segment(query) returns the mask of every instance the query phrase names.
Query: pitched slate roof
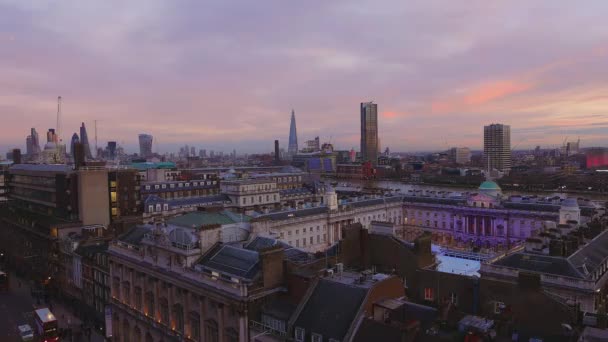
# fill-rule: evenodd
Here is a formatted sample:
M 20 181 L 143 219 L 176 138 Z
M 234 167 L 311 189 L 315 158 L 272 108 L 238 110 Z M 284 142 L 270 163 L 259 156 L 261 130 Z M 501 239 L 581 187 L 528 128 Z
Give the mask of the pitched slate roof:
M 98 243 L 85 245 L 81 245 L 73 252 L 81 256 L 88 257 L 94 257 L 96 254 L 101 253 L 105 253 L 107 250 L 109 245 L 107 241 L 106 241 Z
M 608 257 L 608 231 L 604 231 L 588 243 L 580 248 L 567 258 L 562 257 L 520 252 L 508 255 L 494 262 L 493 265 L 503 266 L 535 272 L 551 274 L 582 279 L 592 279 L 593 274 L 602 264 Z
M 275 239 L 260 236 L 256 236 L 248 243 L 244 247 L 244 248 L 255 251 L 260 251 L 267 248 L 275 246 L 282 246 L 284 249 L 284 254 L 286 259 L 296 263 L 306 262 L 311 260 L 313 258 L 311 254 L 296 248 L 288 244 Z
M 219 225 L 232 224 L 237 222 L 241 219 L 234 216 L 225 211 L 217 212 L 197 211 L 190 212 L 183 215 L 177 216 L 166 221 L 169 223 L 178 226 L 191 228 L 192 227 L 198 227 L 208 225 L 213 225 L 217 224 Z M 248 221 L 249 217 L 243 214 L 243 221 Z
M 571 265 L 566 258 L 553 256 L 528 253 L 513 253 L 515 254 L 508 255 L 494 262 L 494 265 L 508 267 L 535 272 L 551 274 L 576 278 L 582 278 L 582 274 L 577 271 L 576 268 Z
M 368 290 L 364 288 L 331 281 L 323 279 L 320 279 L 312 293 L 296 320 L 294 326 L 305 329 L 307 337 L 312 333 L 316 333 L 322 335 L 324 340 L 328 340 L 331 338 L 342 341 L 354 321 L 366 295 Z
M 267 218 L 274 221 L 286 220 L 286 219 L 298 217 L 303 217 L 321 214 L 328 212 L 328 208 L 324 206 L 320 207 L 302 209 L 276 212 L 261 215 L 258 217 L 262 218 Z
M 596 271 L 608 256 L 608 231 L 604 231 L 593 239 L 587 244 L 568 257 L 568 261 L 572 265 L 581 273 L 590 276 L 588 273 L 592 273 Z
M 397 326 L 393 326 L 366 318 L 362 322 L 357 331 L 354 337 L 353 342 L 367 342 L 371 341 L 394 342 L 402 342 L 402 334 L 401 329 Z
M 235 247 L 228 245 L 219 245 L 211 251 L 199 261 L 199 265 L 204 269 L 215 271 L 240 278 L 252 280 L 258 273 L 260 269 L 259 260 L 259 255 L 257 252 L 246 249 Z
M 126 232 L 122 235 L 118 237 L 118 240 L 132 245 L 139 245 L 144 237 L 144 234 L 148 233 L 152 230 L 151 226 L 144 225 L 140 225 L 132 228 Z

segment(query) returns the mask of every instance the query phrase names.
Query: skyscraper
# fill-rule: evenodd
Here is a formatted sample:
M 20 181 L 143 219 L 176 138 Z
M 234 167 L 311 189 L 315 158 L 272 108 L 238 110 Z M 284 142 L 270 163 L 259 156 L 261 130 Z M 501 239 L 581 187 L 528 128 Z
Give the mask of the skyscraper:
M 489 171 L 495 170 L 504 171 L 508 171 L 511 167 L 510 125 L 496 124 L 492 124 L 484 127 L 484 167 Z
M 139 134 L 139 138 L 140 156 L 145 158 L 151 156 L 152 154 L 152 146 L 153 138 L 151 135 L 147 134 Z
M 297 130 L 296 129 L 295 111 L 292 109 L 291 115 L 290 130 L 289 136 L 288 153 L 288 157 L 292 157 L 297 154 L 298 150 Z
M 35 128 L 31 128 L 31 132 L 32 150 L 33 154 L 37 155 L 38 154 L 41 152 L 40 142 L 39 140 L 39 136 Z
M 80 142 L 82 143 L 86 159 L 92 159 L 92 156 L 87 133 L 86 128 L 84 122 L 82 122 L 80 129 Z
M 116 155 L 117 143 L 116 141 L 108 141 L 107 144 L 106 148 L 107 154 L 107 158 L 111 160 L 115 159 Z
M 77 133 L 74 133 L 72 136 L 70 144 L 70 153 L 72 156 L 73 158 L 75 155 L 75 144 L 80 143 L 80 141 L 79 137 Z
M 377 108 L 377 104 L 370 102 L 360 103 L 361 123 L 361 154 L 363 161 L 370 161 L 374 166 L 377 165 L 379 148 L 378 141 L 378 127 Z
M 26 138 L 26 153 L 28 157 L 31 157 L 33 154 L 33 149 L 32 136 L 30 135 L 29 134 Z

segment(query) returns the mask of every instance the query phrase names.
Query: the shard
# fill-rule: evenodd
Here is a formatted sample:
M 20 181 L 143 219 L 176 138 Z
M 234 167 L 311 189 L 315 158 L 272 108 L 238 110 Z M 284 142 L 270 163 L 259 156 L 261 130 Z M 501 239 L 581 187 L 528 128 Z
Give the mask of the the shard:
M 289 136 L 288 153 L 289 157 L 292 157 L 297 154 L 298 150 L 297 132 L 296 127 L 295 112 L 292 108 L 291 116 L 290 131 Z

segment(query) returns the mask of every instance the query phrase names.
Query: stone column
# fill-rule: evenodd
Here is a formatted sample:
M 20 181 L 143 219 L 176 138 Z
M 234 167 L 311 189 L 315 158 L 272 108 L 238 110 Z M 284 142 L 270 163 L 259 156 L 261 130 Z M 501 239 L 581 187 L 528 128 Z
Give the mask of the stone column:
M 159 287 L 160 279 L 156 278 L 154 281 L 154 310 L 156 312 L 152 313 L 152 314 L 156 321 L 160 321 L 161 319 L 160 304 L 160 291 Z
M 224 317 L 225 305 L 222 303 L 218 303 L 217 307 L 218 323 L 218 340 L 220 341 L 224 341 Z
M 204 341 L 205 331 L 206 308 L 206 298 L 200 295 L 199 300 L 199 319 L 200 319 L 199 323 L 200 337 L 200 341 Z
M 130 299 L 128 305 L 131 306 L 135 306 L 135 300 L 134 296 L 135 290 L 134 292 L 135 284 L 135 273 L 136 273 L 135 269 L 131 268 L 130 285 L 130 289 L 129 287 L 130 292 L 130 296 L 129 294 Z
M 175 326 L 174 321 L 174 317 L 175 319 L 173 312 L 174 298 L 173 291 L 175 287 L 174 285 L 170 284 L 167 290 L 168 309 L 169 317 L 169 327 L 172 328 Z
M 247 310 L 246 310 L 242 313 L 240 313 L 239 318 L 239 341 L 248 341 L 248 332 Z
M 183 333 L 185 336 L 191 336 L 189 315 L 190 311 L 190 293 L 185 290 L 184 290 L 182 295 L 183 301 L 183 310 L 182 314 L 183 324 L 184 328 Z
M 149 311 L 147 297 L 147 284 L 148 278 L 146 274 L 144 274 L 142 282 L 143 282 L 142 287 L 142 291 L 141 296 L 143 312 L 146 314 L 149 314 Z M 145 336 L 145 331 L 144 334 Z

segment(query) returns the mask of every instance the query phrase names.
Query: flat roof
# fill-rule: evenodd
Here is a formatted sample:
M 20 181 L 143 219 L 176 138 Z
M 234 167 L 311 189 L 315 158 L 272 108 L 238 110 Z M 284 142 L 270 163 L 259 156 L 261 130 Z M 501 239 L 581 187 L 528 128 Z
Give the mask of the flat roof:
M 42 322 L 45 323 L 53 321 L 57 320 L 56 319 L 53 313 L 47 308 L 43 308 L 35 310 L 35 313 Z

